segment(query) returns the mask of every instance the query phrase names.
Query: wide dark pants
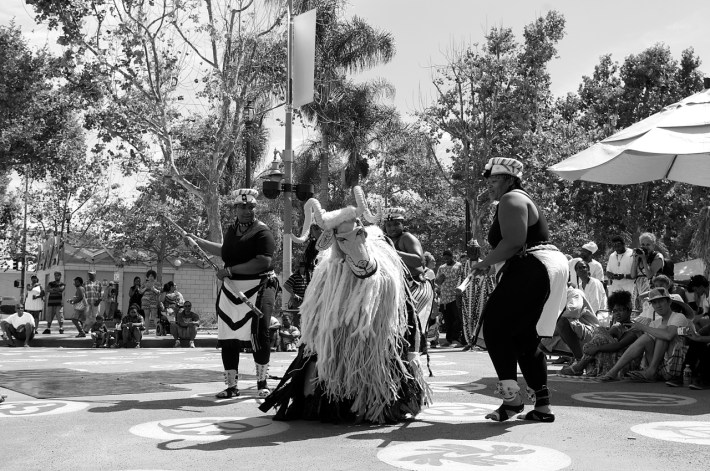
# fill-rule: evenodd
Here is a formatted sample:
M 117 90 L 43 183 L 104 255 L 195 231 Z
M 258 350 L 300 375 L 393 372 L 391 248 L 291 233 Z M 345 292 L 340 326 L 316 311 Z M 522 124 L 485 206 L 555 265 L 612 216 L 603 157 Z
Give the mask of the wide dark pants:
M 462 342 L 463 333 L 462 330 L 462 314 L 457 301 L 452 301 L 452 302 L 442 305 L 443 309 L 442 310 L 443 319 L 446 326 L 446 338 L 447 342 Z
M 539 348 L 539 338 L 536 330 L 536 326 L 550 292 L 549 279 L 546 268 L 538 259 L 530 255 L 510 259 L 498 284 L 492 293 L 483 311 L 483 332 L 489 354 L 500 380 L 517 380 L 517 363 L 529 387 L 537 391 L 547 384 L 547 367 L 545 355 Z

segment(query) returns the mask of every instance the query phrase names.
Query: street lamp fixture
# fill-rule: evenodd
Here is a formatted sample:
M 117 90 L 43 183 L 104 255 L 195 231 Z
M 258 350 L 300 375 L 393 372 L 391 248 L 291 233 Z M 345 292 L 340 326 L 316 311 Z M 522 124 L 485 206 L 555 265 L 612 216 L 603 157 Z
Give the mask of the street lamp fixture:
M 283 164 L 279 156 L 280 152 L 278 150 L 274 150 L 274 158 L 270 165 L 270 167 L 260 174 L 259 178 L 263 179 L 263 193 L 266 198 L 275 199 L 280 195 L 281 191 L 287 191 L 283 182 L 282 184 L 285 174 L 281 170 Z M 290 184 L 288 190 L 290 192 Z
M 270 167 L 260 174 L 259 178 L 264 180 L 262 187 L 265 198 L 274 199 L 278 198 L 282 191 L 293 191 L 294 185 L 283 182 L 285 174 L 281 170 L 283 163 L 279 157 L 281 152 L 274 150 L 274 160 L 270 163 Z M 314 195 L 314 185 L 308 184 L 298 184 L 294 186 L 297 198 L 301 201 L 306 201 Z

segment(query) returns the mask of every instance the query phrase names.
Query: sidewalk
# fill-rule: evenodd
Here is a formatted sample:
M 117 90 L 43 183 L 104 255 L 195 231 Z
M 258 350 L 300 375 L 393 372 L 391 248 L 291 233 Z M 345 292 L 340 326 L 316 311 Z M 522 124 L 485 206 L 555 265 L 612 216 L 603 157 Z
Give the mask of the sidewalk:
M 91 348 L 93 344 L 92 338 L 87 333 L 87 337 L 77 338 L 78 332 L 74 325 L 65 321 L 63 334 L 59 334 L 59 327 L 55 321 L 52 326 L 51 334 L 41 334 L 46 328 L 46 323 L 42 321 L 38 330 L 39 334 L 35 335 L 34 339 L 30 342 L 31 347 L 70 348 Z M 155 329 L 151 329 L 151 335 L 144 335 L 141 341 L 141 348 L 174 348 L 175 341 L 171 335 L 163 336 L 159 337 L 155 336 Z M 211 329 L 199 329 L 195 341 L 195 346 L 201 348 L 217 348 L 217 328 Z M 0 349 L 6 346 L 7 342 L 0 340 Z M 187 348 L 189 341 L 182 341 L 183 347 Z

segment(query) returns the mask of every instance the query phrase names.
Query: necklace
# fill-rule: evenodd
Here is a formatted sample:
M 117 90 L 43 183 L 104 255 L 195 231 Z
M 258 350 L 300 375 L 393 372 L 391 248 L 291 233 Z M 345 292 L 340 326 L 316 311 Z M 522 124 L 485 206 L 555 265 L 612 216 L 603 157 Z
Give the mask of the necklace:
M 248 223 L 244 223 L 238 222 L 236 232 L 242 234 L 243 234 L 253 225 L 253 221 L 252 221 Z

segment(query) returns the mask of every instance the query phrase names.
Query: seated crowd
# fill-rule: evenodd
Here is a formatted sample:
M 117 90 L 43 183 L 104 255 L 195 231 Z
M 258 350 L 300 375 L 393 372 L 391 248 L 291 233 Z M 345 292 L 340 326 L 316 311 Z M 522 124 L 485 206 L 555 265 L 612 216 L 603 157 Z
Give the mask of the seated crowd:
M 694 294 L 696 308 L 690 307 L 685 290 L 679 288 L 666 275 L 656 275 L 652 280 L 650 290 L 637 294 L 642 308 L 641 312 L 634 311 L 632 293 L 625 290 L 613 291 L 605 301 L 610 313 L 608 325 L 601 325 L 596 314 L 601 314 L 605 309 L 595 312 L 582 290 L 570 285 L 568 289 L 568 302 L 565 310 L 559 318 L 554 337 L 541 341 L 541 349 L 550 352 L 571 352 L 573 363 L 560 369 L 560 374 L 576 376 L 581 375 L 594 376 L 603 382 L 617 381 L 622 378 L 644 382 L 664 381 L 670 386 L 683 386 L 683 372 L 688 367 L 691 373 L 691 389 L 702 389 L 710 384 L 710 313 L 708 307 L 708 279 L 701 275 L 692 276 L 687 289 Z

